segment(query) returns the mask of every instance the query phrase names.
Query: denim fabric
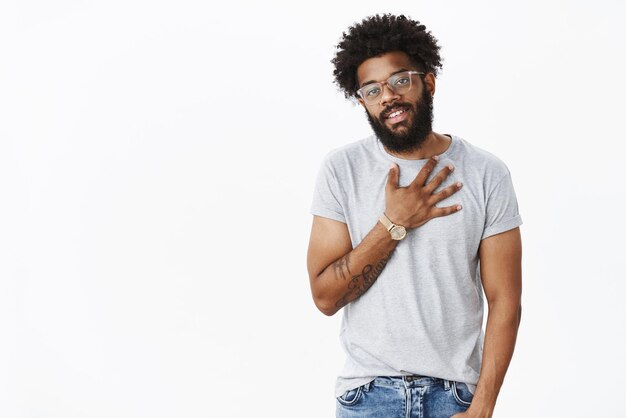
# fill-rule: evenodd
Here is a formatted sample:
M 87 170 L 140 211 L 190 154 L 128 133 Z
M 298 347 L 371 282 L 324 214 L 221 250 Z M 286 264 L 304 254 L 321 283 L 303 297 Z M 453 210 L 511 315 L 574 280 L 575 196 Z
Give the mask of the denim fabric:
M 406 376 L 394 376 L 390 377 L 378 377 L 370 382 L 344 393 L 336 399 L 336 418 L 448 418 L 457 413 L 466 411 L 471 403 L 473 396 L 465 383 L 430 377 L 418 377 L 413 379 Z

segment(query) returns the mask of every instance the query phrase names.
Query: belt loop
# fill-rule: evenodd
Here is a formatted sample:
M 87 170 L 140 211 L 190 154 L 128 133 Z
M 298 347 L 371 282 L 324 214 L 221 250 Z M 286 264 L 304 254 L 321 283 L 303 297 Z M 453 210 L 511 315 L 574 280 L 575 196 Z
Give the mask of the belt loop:
M 370 386 L 372 382 L 373 381 L 366 383 L 364 387 L 365 392 L 368 392 L 370 388 Z
M 444 379 L 444 388 L 447 392 L 450 389 L 451 385 L 450 381 L 446 379 Z

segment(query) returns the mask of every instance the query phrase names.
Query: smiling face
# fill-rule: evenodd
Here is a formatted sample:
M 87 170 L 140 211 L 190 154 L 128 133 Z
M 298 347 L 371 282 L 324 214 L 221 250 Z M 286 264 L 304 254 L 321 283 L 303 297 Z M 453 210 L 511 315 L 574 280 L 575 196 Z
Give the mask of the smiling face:
M 359 102 L 365 107 L 368 120 L 377 137 L 388 150 L 399 153 L 420 149 L 421 145 L 432 131 L 433 114 L 432 109 L 432 96 L 435 87 L 433 74 L 429 73 L 422 77 L 418 75 L 412 75 L 412 88 L 403 94 L 397 94 L 385 85 L 378 102 L 371 104 L 365 103 L 363 99 L 359 97 Z M 420 71 L 410 59 L 408 55 L 401 51 L 395 51 L 365 60 L 357 69 L 357 77 L 360 88 L 371 82 L 383 82 L 399 71 L 413 70 Z M 397 110 L 404 110 L 402 114 L 395 116 Z

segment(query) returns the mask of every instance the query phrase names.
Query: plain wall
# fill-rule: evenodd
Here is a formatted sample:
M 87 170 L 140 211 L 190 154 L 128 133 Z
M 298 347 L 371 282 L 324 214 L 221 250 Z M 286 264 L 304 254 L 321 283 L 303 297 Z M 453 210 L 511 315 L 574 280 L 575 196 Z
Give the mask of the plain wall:
M 338 340 L 341 313 L 328 318 L 315 309 L 310 292 L 306 256 L 312 217 L 309 212 L 315 177 L 323 156 L 330 150 L 371 134 L 363 109 L 345 100 L 332 81 L 331 57 L 343 31 L 370 14 L 390 12 L 420 20 L 439 40 L 444 61 L 435 96 L 435 131 L 456 134 L 502 158 L 511 171 L 523 222 L 523 316 L 516 349 L 495 409 L 495 417 L 625 417 L 621 404 L 626 346 L 624 222 L 625 180 L 623 119 L 625 86 L 623 2 L 541 1 L 517 2 L 475 1 L 398 1 L 391 9 L 380 1 L 280 2 L 130 1 L 5 1 L 0 8 L 0 416 L 26 418 L 157 417 L 334 417 L 334 381 L 345 359 Z

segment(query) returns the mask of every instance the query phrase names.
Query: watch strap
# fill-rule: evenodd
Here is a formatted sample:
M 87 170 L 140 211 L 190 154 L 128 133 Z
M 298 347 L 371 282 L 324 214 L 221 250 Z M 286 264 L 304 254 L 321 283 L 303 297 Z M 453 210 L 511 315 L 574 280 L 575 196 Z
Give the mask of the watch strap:
M 385 227 L 388 231 L 392 231 L 391 230 L 395 225 L 386 215 L 384 212 L 383 213 L 379 220 Z

